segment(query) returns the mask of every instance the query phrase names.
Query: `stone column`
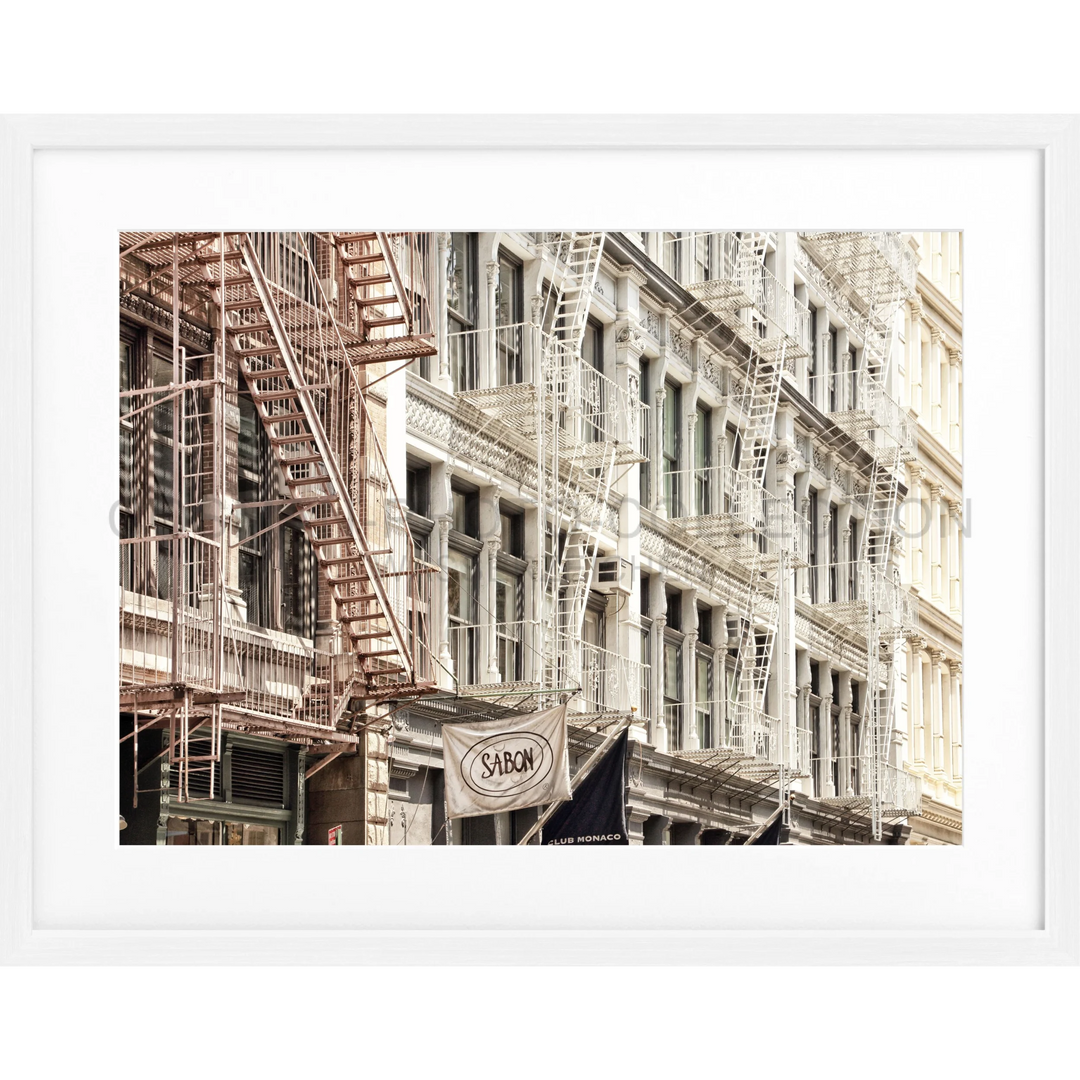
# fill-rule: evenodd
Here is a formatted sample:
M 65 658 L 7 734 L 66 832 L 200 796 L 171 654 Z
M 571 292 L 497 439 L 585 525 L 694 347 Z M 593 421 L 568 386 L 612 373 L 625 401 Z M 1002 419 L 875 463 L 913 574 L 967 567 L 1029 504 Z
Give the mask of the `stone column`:
M 959 619 L 961 612 L 961 593 L 959 548 L 962 525 L 960 520 L 961 504 L 957 501 L 950 501 L 948 505 L 949 518 L 949 608 L 952 615 Z
M 803 472 L 797 474 L 795 479 L 796 501 L 796 507 L 804 520 L 802 524 L 803 534 L 800 538 L 800 554 L 805 561 L 809 558 L 810 544 L 809 528 L 810 514 L 810 499 L 809 495 L 810 471 L 808 466 Z M 806 603 L 810 603 L 810 574 L 815 572 L 811 569 L 803 569 L 797 572 L 798 592 L 799 599 Z
M 933 599 L 941 601 L 942 595 L 942 561 L 940 523 L 942 486 L 935 484 L 930 485 L 930 520 L 929 524 L 930 538 L 931 568 L 931 595 Z
M 451 233 L 439 232 L 436 237 L 438 256 L 438 264 L 436 270 L 435 295 L 436 310 L 434 314 L 435 322 L 438 329 L 438 370 L 436 385 L 445 392 L 452 393 L 454 389 L 449 368 L 448 327 L 446 313 L 447 307 L 446 292 L 447 288 L 446 275 L 448 249 L 451 239 Z
M 530 299 L 530 308 L 531 324 L 525 336 L 524 353 L 525 369 L 524 373 L 526 381 L 534 385 L 540 385 L 543 377 L 542 367 L 543 351 L 542 327 L 544 311 L 544 297 L 542 293 L 535 293 Z
M 951 744 L 951 780 L 958 782 L 962 780 L 962 723 L 960 689 L 961 685 L 962 661 L 950 661 L 950 708 L 951 722 L 950 726 Z
M 692 471 L 695 458 L 695 436 L 698 417 L 696 400 L 696 381 L 685 389 L 693 388 L 695 392 L 684 402 L 685 436 L 683 459 L 679 464 L 684 467 L 678 481 L 679 501 L 680 505 L 676 506 L 673 511 L 669 508 L 669 517 L 696 515 L 702 512 L 697 503 L 695 476 Z
M 655 392 L 654 426 L 655 438 L 652 455 L 653 481 L 652 489 L 654 510 L 661 517 L 668 517 L 664 479 L 664 458 L 663 454 L 664 436 L 664 411 L 667 394 L 666 384 L 662 383 Z
M 917 420 L 922 412 L 922 350 L 921 327 L 922 308 L 919 300 L 915 297 L 910 304 L 911 321 L 910 336 L 908 352 L 909 404 L 912 415 Z
M 922 497 L 922 485 L 923 471 L 918 465 L 910 465 L 909 470 L 909 493 L 907 499 L 905 522 L 908 541 L 908 555 L 910 567 L 910 580 L 912 592 L 921 593 L 925 587 L 923 577 L 923 553 L 927 516 Z
M 913 638 L 909 643 L 909 653 L 911 661 L 909 693 L 909 710 L 912 735 L 912 763 L 918 768 L 926 768 L 924 714 L 923 705 L 922 655 L 923 639 Z
M 659 752 L 668 752 L 669 744 L 664 702 L 665 678 L 664 651 L 664 632 L 666 625 L 666 615 L 662 612 L 653 619 L 652 633 L 653 637 L 652 653 L 653 657 L 654 710 L 655 714 L 654 735 L 653 743 Z
M 818 326 L 824 324 L 826 331 L 818 336 L 819 350 L 817 359 L 816 370 L 818 386 L 816 396 L 812 386 L 811 391 L 811 400 L 822 411 L 826 413 L 830 412 L 830 402 L 831 394 L 835 381 L 829 375 L 831 360 L 831 336 L 829 332 L 829 323 L 828 314 L 826 308 L 820 308 L 818 314 Z
M 453 688 L 454 668 L 449 639 L 448 598 L 448 535 L 452 518 L 447 514 L 438 518 L 438 562 L 440 569 L 435 586 L 436 625 L 439 636 L 439 664 L 437 677 L 444 688 Z
M 941 346 L 941 330 L 932 326 L 931 331 L 930 356 L 930 426 L 932 433 L 940 437 L 942 432 L 942 420 L 941 397 L 942 381 L 941 358 L 940 354 Z
M 684 736 L 686 745 L 675 749 L 699 750 L 701 745 L 696 726 L 697 719 L 696 682 L 697 655 L 696 650 L 699 634 L 696 626 L 686 633 L 683 646 L 684 668 L 685 702 L 684 709 L 685 713 Z
M 479 355 L 480 371 L 480 388 L 490 388 L 498 385 L 497 361 L 497 337 L 495 329 L 497 322 L 496 293 L 499 281 L 499 263 L 493 260 L 486 263 L 488 328 Z
M 653 696 L 655 720 L 653 731 L 653 742 L 658 751 L 668 752 L 668 730 L 664 709 L 665 677 L 664 654 L 664 633 L 666 626 L 666 591 L 667 575 L 662 571 L 650 577 L 651 595 L 649 599 L 649 610 L 656 613 L 652 621 L 652 654 Z
M 961 448 L 959 393 L 961 350 L 948 349 L 949 377 L 949 430 L 948 445 L 951 452 L 955 455 L 959 455 Z
M 712 747 L 725 747 L 729 744 L 726 738 L 727 700 L 727 638 L 726 605 L 721 604 L 713 609 L 713 667 L 714 683 L 713 698 L 716 705 L 710 710 L 713 726 Z
M 855 561 L 855 554 L 852 549 L 852 530 L 850 526 L 850 504 L 844 504 L 839 509 L 841 520 L 840 548 L 839 557 L 841 565 L 838 571 L 838 599 L 846 600 L 855 599 L 849 595 L 850 564 Z
M 832 763 L 836 750 L 832 743 L 832 728 L 831 717 L 832 695 L 830 693 L 822 697 L 818 715 L 819 731 L 819 744 L 821 755 L 821 797 L 832 797 L 836 795 L 835 786 L 833 782 Z
M 942 669 L 941 665 L 944 655 L 941 650 L 931 649 L 929 653 L 931 662 L 931 758 L 928 762 L 936 776 L 944 776 L 944 737 L 943 728 Z
M 840 759 L 839 768 L 840 790 L 837 794 L 852 795 L 856 794 L 850 783 L 851 769 L 851 759 L 853 752 L 850 735 L 851 717 L 853 709 L 851 672 L 841 672 L 839 680 L 840 705 L 841 709 L 839 731 L 840 743 L 836 750 L 837 755 Z
M 497 558 L 501 545 L 501 537 L 492 537 L 485 541 L 485 549 L 487 557 L 487 613 L 484 619 L 487 639 L 488 657 L 486 682 L 501 682 L 503 677 L 500 672 L 497 648 L 496 614 L 497 566 Z M 496 511 L 499 504 L 496 498 Z

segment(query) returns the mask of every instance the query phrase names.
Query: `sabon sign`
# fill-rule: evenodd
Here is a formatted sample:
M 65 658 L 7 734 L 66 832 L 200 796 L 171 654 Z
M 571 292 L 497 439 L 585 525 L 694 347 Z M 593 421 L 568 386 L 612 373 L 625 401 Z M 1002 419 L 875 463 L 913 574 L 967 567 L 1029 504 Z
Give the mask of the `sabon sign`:
M 550 741 L 540 734 L 525 732 L 516 734 L 499 733 L 482 740 L 474 745 L 464 756 L 462 762 L 462 779 L 477 794 L 489 797 L 506 797 L 515 796 L 543 783 L 553 768 L 554 758 Z

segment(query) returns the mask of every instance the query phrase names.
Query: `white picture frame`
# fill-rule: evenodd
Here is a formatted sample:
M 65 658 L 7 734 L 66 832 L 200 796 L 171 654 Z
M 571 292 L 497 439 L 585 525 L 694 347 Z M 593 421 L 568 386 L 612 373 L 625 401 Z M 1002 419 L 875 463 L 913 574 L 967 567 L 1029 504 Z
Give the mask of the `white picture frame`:
M 0 474 L 8 527 L 0 531 L 0 665 L 6 705 L 4 750 L 0 757 L 0 899 L 3 915 L 0 955 L 9 964 L 135 963 L 314 963 L 474 963 L 881 964 L 1077 964 L 1080 960 L 1080 862 L 1078 849 L 1080 733 L 1072 683 L 1080 642 L 1080 562 L 1077 557 L 1080 473 L 1070 439 L 1077 427 L 1080 365 L 1073 327 L 1080 316 L 1080 199 L 1080 118 L 1052 116 L 736 117 L 732 116 L 109 117 L 10 117 L 0 125 L 0 297 L 4 328 L 0 345 L 7 390 L 0 398 Z M 43 918 L 35 886 L 34 784 L 36 771 L 48 765 L 35 751 L 35 687 L 49 676 L 26 629 L 48 616 L 35 608 L 35 539 L 28 512 L 42 493 L 34 489 L 32 367 L 35 351 L 34 230 L 41 225 L 34 199 L 35 158 L 47 150 L 96 151 L 117 148 L 135 152 L 224 150 L 437 152 L 447 150 L 558 152 L 581 148 L 621 151 L 900 151 L 1029 150 L 1041 156 L 1043 183 L 1043 548 L 1041 554 L 1043 658 L 1041 706 L 1043 729 L 1043 791 L 1026 779 L 1025 795 L 1043 800 L 1042 918 L 1037 929 L 857 930 L 802 926 L 724 930 L 519 926 L 493 929 L 468 924 L 312 932 L 299 925 L 237 932 L 210 925 L 151 931 L 62 925 Z

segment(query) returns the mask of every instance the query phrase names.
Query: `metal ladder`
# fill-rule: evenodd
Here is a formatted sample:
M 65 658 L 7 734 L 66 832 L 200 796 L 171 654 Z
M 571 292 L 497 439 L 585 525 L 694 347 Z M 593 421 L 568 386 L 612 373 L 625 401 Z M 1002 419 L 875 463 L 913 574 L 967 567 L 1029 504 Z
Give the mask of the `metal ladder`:
M 614 441 L 602 442 L 599 459 L 589 450 L 597 445 L 588 440 L 583 421 L 582 348 L 590 301 L 596 284 L 605 233 L 567 233 L 556 246 L 556 269 L 561 258 L 565 268 L 542 358 L 537 409 L 538 463 L 543 479 L 539 487 L 551 518 L 543 529 L 541 551 L 545 553 L 544 596 L 550 597 L 551 607 L 544 620 L 543 686 L 581 688 L 581 640 L 586 604 L 596 564 L 599 534 L 612 484 L 617 451 Z M 561 548 L 559 542 L 563 517 L 571 518 Z

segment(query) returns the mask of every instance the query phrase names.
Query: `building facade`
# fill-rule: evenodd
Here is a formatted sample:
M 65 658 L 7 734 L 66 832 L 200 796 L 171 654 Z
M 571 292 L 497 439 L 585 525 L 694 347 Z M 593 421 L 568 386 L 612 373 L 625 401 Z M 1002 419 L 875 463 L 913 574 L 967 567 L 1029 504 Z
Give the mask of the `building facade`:
M 946 233 L 494 233 L 230 235 L 178 242 L 121 237 L 169 253 L 142 263 L 129 251 L 121 294 L 121 544 L 148 553 L 121 565 L 121 775 L 156 774 L 148 810 L 131 808 L 132 781 L 121 791 L 130 842 L 326 842 L 334 829 L 345 843 L 516 844 L 536 819 L 536 810 L 447 821 L 442 794 L 441 726 L 569 701 L 573 771 L 617 724 L 631 726 L 627 816 L 632 844 L 738 844 L 781 808 L 787 843 L 959 843 L 961 811 L 961 393 L 960 236 Z M 183 620 L 158 608 L 195 583 L 162 595 L 152 537 L 193 532 L 154 491 L 185 470 L 162 421 L 125 419 L 132 390 L 216 381 L 221 393 L 220 487 L 177 499 L 219 508 L 222 613 L 217 681 L 162 704 L 165 663 L 135 672 L 138 636 Z M 300 412 L 330 441 L 305 450 L 277 417 Z M 366 546 L 375 493 L 381 522 L 393 490 L 397 530 Z M 182 255 L 198 269 L 190 303 L 160 281 L 183 280 Z M 146 462 L 140 475 L 124 459 L 125 437 Z M 176 754 L 178 736 L 212 744 Z M 377 593 L 399 579 L 410 584 L 398 598 Z M 125 375 L 125 340 L 137 367 Z

